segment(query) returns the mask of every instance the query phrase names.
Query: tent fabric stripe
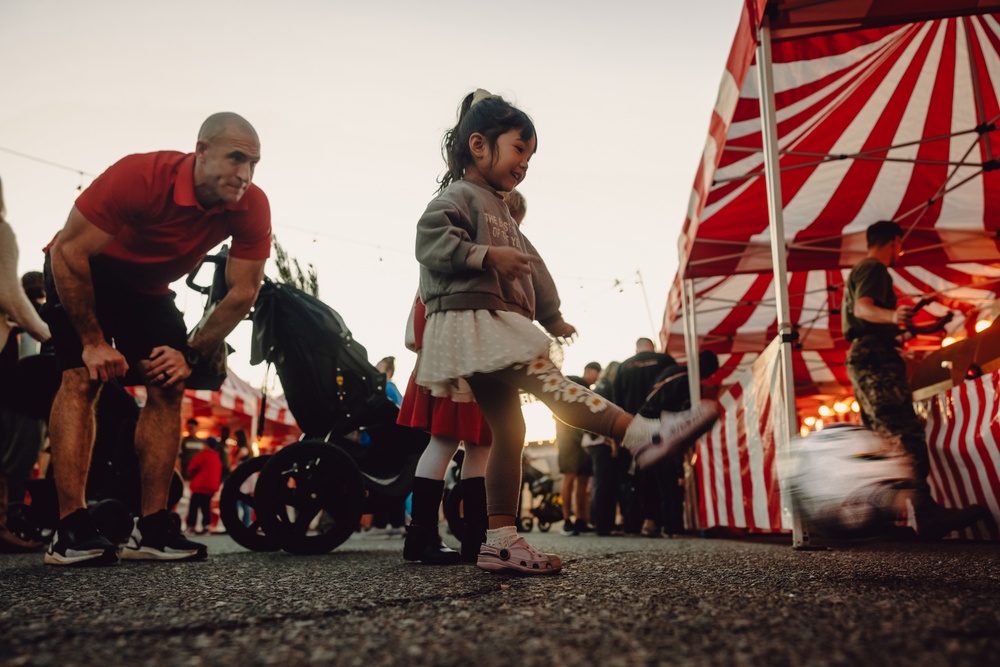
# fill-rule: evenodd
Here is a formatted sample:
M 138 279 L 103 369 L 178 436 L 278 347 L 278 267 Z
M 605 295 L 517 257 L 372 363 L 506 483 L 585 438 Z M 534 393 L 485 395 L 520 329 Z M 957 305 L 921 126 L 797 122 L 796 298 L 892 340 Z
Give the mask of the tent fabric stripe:
M 910 236 L 924 248 L 922 265 L 954 260 L 947 248 L 933 248 L 951 240 L 934 231 L 942 210 L 973 211 L 978 233 L 971 241 L 967 236 L 959 250 L 967 260 L 996 261 L 1000 256 L 985 220 L 995 206 L 996 195 L 968 183 L 948 194 L 942 206 L 932 202 L 941 188 L 982 173 L 982 163 L 994 159 L 985 153 L 985 143 L 972 130 L 977 126 L 967 40 L 970 37 L 977 53 L 984 54 L 977 70 L 997 59 L 997 22 L 991 16 L 853 33 L 852 40 L 881 38 L 880 49 L 859 48 L 854 63 L 844 66 L 848 56 L 775 64 L 786 230 L 794 246 L 812 250 L 801 258 L 790 256 L 790 268 L 835 268 L 849 265 L 863 252 L 862 231 L 873 218 L 901 218 L 906 224 L 917 224 Z M 716 185 L 700 200 L 693 201 L 684 236 L 690 241 L 692 230 L 697 238 L 685 260 L 685 275 L 730 274 L 736 271 L 770 271 L 767 252 L 734 252 L 733 242 L 766 245 L 766 210 L 755 77 L 746 77 L 738 112 L 747 117 L 731 125 L 720 156 L 717 136 L 711 137 L 720 166 L 713 177 Z M 839 70 L 816 80 L 830 83 L 814 94 L 809 84 L 803 91 L 793 85 L 804 77 L 782 75 L 782 68 L 816 67 L 836 61 Z M 998 76 L 985 77 L 984 113 L 995 115 L 996 101 L 991 81 Z M 971 166 L 948 168 L 948 161 L 973 160 Z M 752 176 L 752 182 L 725 180 L 746 175 Z M 853 155 L 852 160 L 830 160 L 828 156 Z M 825 43 L 836 43 L 843 35 L 822 38 Z M 969 149 L 983 142 L 982 149 L 967 157 Z M 791 54 L 798 41 L 781 46 Z M 939 139 L 918 144 L 912 142 L 935 136 Z M 942 230 L 955 229 L 946 219 Z M 963 130 L 969 136 L 950 137 Z M 713 136 L 719 122 L 713 117 Z
M 971 503 L 980 503 L 990 510 L 993 518 L 958 533 L 960 537 L 980 539 L 1000 539 L 1000 451 L 995 444 L 1000 441 L 1000 372 L 994 372 L 921 402 L 917 404 L 919 411 L 927 420 L 927 432 L 931 463 L 930 483 L 935 499 L 946 506 L 966 506 Z
M 893 273 L 901 302 L 914 302 L 925 294 L 938 297 L 922 314 L 924 324 L 950 310 L 958 312 L 948 331 L 971 335 L 979 311 L 999 293 L 995 275 L 1000 271 L 1000 171 L 984 171 L 1000 152 L 1000 132 L 984 123 L 1000 116 L 1000 23 L 995 15 L 979 15 L 782 41 L 773 44 L 775 83 L 792 323 L 801 351 L 845 351 L 839 314 L 846 276 L 865 251 L 864 229 L 877 219 L 898 219 L 906 231 L 905 251 Z M 701 162 L 681 243 L 681 268 L 669 294 L 661 337 L 669 353 L 684 355 L 680 281 L 694 280 L 694 318 L 700 345 L 724 355 L 740 355 L 762 350 L 777 332 L 762 150 L 756 77 L 727 69 L 725 80 L 744 82 L 729 118 L 719 115 L 726 105 L 718 104 L 712 120 L 711 150 Z M 822 385 L 828 377 L 844 378 L 839 362 L 824 355 L 796 361 L 798 385 Z M 916 349 L 937 348 L 942 335 L 916 340 Z M 717 162 L 710 191 L 702 190 L 711 156 Z M 744 53 L 753 46 L 736 39 L 732 51 Z M 718 138 L 719 127 L 728 127 L 724 141 Z

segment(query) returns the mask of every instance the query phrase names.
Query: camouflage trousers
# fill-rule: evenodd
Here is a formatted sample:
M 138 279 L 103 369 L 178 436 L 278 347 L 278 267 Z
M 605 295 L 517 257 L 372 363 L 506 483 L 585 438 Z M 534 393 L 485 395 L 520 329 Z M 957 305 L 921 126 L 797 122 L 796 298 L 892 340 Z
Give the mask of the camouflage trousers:
M 905 363 L 892 343 L 867 337 L 863 337 L 853 342 L 847 356 L 846 366 L 861 413 L 864 425 L 885 437 L 898 440 L 912 460 L 914 477 L 918 495 L 929 495 L 929 486 L 927 480 L 930 470 L 929 455 L 924 427 L 913 410 L 912 395 L 907 376 Z

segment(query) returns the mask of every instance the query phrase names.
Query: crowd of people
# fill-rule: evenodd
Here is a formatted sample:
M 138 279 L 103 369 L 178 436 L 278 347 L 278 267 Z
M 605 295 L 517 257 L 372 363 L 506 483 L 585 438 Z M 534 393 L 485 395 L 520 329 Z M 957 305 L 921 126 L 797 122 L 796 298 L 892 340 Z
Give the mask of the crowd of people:
M 507 100 L 479 88 L 461 100 L 456 123 L 443 137 L 445 168 L 437 194 L 416 219 L 415 252 L 420 271 L 407 343 L 419 358 L 403 397 L 391 382 L 401 424 L 427 431 L 431 440 L 417 466 L 403 557 L 438 566 L 468 561 L 489 572 L 554 574 L 564 565 L 559 555 L 536 550 L 516 530 L 522 486 L 521 463 L 525 432 L 520 393 L 533 394 L 556 415 L 565 533 L 680 535 L 684 453 L 719 417 L 710 401 L 691 403 L 686 369 L 644 337 L 636 343 L 636 354 L 618 364 L 588 364 L 582 376 L 565 376 L 551 358 L 551 344 L 573 340 L 578 331 L 563 318 L 558 291 L 545 263 L 521 227 L 527 204 L 516 188 L 525 180 L 538 139 L 534 120 Z M 207 558 L 206 544 L 188 539 L 172 516 L 168 498 L 175 469 L 187 477 L 192 497 L 185 526 L 194 533 L 205 529 L 212 499 L 231 464 L 227 433 L 220 443 L 198 442 L 195 423 L 181 439 L 182 392 L 255 303 L 271 244 L 270 207 L 265 193 L 251 181 L 262 150 L 254 126 L 236 113 L 222 112 L 203 121 L 192 153 L 165 151 L 127 156 L 107 169 L 77 199 L 64 226 L 45 250 L 42 304 L 25 298 L 33 292 L 6 287 L 14 239 L 0 214 L 4 267 L 0 309 L 37 341 L 47 342 L 59 380 L 46 420 L 60 518 L 45 551 L 44 562 L 53 565 L 109 565 L 119 560 L 188 561 Z M 108 383 L 145 386 L 147 398 L 133 432 L 142 495 L 129 538 L 120 546 L 101 534 L 87 510 L 86 487 L 97 425 L 96 406 Z M 223 240 L 231 243 L 225 269 L 228 292 L 193 334 L 188 333 L 169 286 L 194 268 Z M 461 441 L 465 445 L 462 472 L 466 529 L 460 552 L 445 547 L 437 530 L 444 475 Z M 883 428 L 907 428 L 884 419 L 869 376 L 885 355 L 873 346 L 882 330 L 859 334 L 848 361 L 864 413 Z M 856 298 L 857 317 L 893 329 L 908 316 L 891 301 L 869 309 L 863 287 Z M 938 532 L 976 514 L 944 515 L 921 495 L 921 510 Z M 699 355 L 701 377 L 708 377 L 718 364 L 711 352 Z M 380 522 L 400 524 L 401 506 L 383 507 Z M 390 356 L 379 363 L 390 381 L 394 364 Z M 36 448 L 38 419 L 28 425 Z M 914 433 L 910 448 L 927 452 Z M 884 292 L 885 278 L 868 280 Z

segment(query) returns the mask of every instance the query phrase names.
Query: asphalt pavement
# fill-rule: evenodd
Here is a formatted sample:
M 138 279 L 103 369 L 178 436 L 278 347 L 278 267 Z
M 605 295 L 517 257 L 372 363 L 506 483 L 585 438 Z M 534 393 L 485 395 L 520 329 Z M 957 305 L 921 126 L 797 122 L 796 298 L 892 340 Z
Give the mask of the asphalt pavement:
M 402 539 L 355 537 L 327 555 L 311 556 L 248 552 L 225 536 L 205 537 L 211 557 L 201 564 L 125 563 L 108 568 L 73 569 L 42 565 L 42 555 L 0 555 L 0 665 L 297 665 L 582 665 L 992 665 L 1000 662 L 1000 544 L 887 542 L 796 552 L 786 537 L 722 539 L 561 536 L 557 524 L 551 533 L 529 533 L 529 542 L 564 557 L 563 573 L 532 578 L 490 574 L 471 566 L 431 567 L 402 562 Z

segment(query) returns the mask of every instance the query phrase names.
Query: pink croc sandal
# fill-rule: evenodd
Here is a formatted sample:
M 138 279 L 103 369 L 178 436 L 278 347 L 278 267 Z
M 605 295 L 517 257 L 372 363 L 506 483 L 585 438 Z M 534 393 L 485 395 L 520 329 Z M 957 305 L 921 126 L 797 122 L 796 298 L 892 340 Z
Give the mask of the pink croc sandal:
M 477 566 L 482 569 L 493 572 L 506 572 L 531 575 L 552 574 L 558 573 L 563 565 L 558 555 L 539 552 L 529 545 L 523 537 L 519 537 L 509 548 L 502 549 L 482 544 L 478 555 Z

